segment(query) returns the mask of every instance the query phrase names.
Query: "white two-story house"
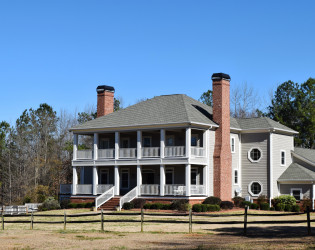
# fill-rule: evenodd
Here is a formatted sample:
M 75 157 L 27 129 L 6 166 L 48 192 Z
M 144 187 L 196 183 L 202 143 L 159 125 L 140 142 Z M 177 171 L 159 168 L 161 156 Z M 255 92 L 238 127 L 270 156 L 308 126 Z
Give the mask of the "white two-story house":
M 297 132 L 266 117 L 243 119 L 230 118 L 229 96 L 230 77 L 222 72 L 212 75 L 213 85 L 213 108 L 183 94 L 158 96 L 118 111 L 114 112 L 114 88 L 106 85 L 97 87 L 97 118 L 72 128 L 74 137 L 73 158 L 73 185 L 61 185 L 60 194 L 71 193 L 71 201 L 76 202 L 96 201 L 96 207 L 113 208 L 138 197 L 151 201 L 167 202 L 176 199 L 187 199 L 192 203 L 200 202 L 209 196 L 217 196 L 224 200 L 229 200 L 236 195 L 254 199 L 263 194 L 271 199 L 281 194 L 292 194 L 298 199 L 308 196 L 314 201 L 315 185 L 315 167 L 314 150 L 299 149 L 295 151 L 293 137 Z M 78 150 L 80 137 L 92 137 L 90 149 Z M 301 168 L 306 170 L 303 176 L 294 174 L 302 172 Z

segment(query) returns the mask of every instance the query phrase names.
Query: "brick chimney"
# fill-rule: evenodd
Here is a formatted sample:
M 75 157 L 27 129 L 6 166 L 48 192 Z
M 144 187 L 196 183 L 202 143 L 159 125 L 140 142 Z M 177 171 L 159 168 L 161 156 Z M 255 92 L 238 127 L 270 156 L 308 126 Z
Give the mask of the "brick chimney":
M 214 180 L 213 186 L 214 190 L 214 196 L 218 197 L 222 200 L 230 201 L 232 197 L 232 159 L 230 145 L 230 76 L 226 74 L 222 73 L 215 73 L 212 75 L 213 87 L 213 119 L 219 126 L 215 132 L 215 143 L 213 164 L 214 168 L 214 172 L 213 176 Z
M 113 87 L 104 85 L 101 85 L 96 88 L 97 93 L 97 117 L 99 117 L 104 116 L 113 112 L 114 110 L 114 91 L 115 91 Z

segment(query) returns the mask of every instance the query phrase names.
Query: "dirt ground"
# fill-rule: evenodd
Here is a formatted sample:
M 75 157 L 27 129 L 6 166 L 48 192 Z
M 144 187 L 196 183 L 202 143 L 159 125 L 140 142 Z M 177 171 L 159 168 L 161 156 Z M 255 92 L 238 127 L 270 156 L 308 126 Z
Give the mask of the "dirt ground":
M 105 232 L 100 232 L 100 223 L 88 223 L 84 224 L 72 223 L 67 224 L 66 230 L 63 230 L 63 224 L 34 224 L 34 229 L 30 231 L 30 224 L 12 223 L 5 224 L 5 230 L 0 230 L 0 249 L 72 249 L 76 248 L 83 249 L 315 249 L 315 231 L 314 222 L 312 223 L 313 231 L 311 236 L 307 236 L 306 222 L 292 224 L 288 223 L 264 225 L 265 224 L 248 224 L 247 236 L 243 236 L 243 224 L 193 224 L 193 233 L 189 235 L 188 230 L 187 217 L 167 217 L 145 216 L 145 220 L 158 219 L 164 222 L 144 222 L 144 232 L 140 233 L 140 223 L 136 222 L 121 222 L 117 223 L 106 221 L 112 219 L 130 219 L 138 220 L 140 216 L 110 216 L 108 215 L 104 217 L 104 226 Z M 256 221 L 266 221 L 275 220 L 279 221 L 294 220 L 305 220 L 305 215 L 271 217 L 269 216 L 257 216 L 251 215 L 248 219 L 249 222 Z M 229 217 L 201 217 L 193 216 L 193 221 L 206 222 L 223 222 L 228 221 L 243 222 L 243 216 Z M 45 217 L 34 217 L 35 221 L 59 221 L 63 218 Z M 69 220 L 92 220 L 99 219 L 99 215 L 90 217 L 69 218 Z M 67 214 L 71 214 L 88 211 L 84 210 L 67 210 Z M 13 220 L 29 220 L 29 218 L 5 218 L 6 221 Z M 164 223 L 168 220 L 174 220 L 183 222 L 178 224 Z M 315 218 L 315 214 L 312 214 L 311 220 Z M 46 213 L 56 214 L 56 211 Z M 58 213 L 62 214 L 63 210 Z

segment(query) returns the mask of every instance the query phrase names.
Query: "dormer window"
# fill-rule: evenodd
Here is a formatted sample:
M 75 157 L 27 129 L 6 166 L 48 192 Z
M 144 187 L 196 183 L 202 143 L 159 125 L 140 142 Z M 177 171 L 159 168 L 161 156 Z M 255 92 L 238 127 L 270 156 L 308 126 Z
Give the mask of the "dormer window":
M 256 163 L 254 162 L 259 162 L 262 157 L 262 155 L 263 155 L 261 150 L 258 148 L 251 148 L 248 152 L 248 158 L 250 161 Z

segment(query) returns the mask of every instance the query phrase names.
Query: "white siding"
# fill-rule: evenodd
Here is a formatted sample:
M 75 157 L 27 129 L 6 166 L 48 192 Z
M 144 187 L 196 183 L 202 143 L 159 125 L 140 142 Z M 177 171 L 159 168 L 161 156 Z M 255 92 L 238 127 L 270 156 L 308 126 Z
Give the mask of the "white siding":
M 233 153 L 231 149 L 232 161 L 232 197 L 236 196 L 235 195 L 235 190 L 237 187 L 241 187 L 240 182 L 240 174 L 239 167 L 240 169 L 239 162 L 239 134 L 230 133 L 230 138 L 233 138 L 231 137 L 235 138 L 235 152 Z M 235 170 L 238 170 L 238 183 L 240 184 L 236 185 L 234 183 L 234 174 Z
M 272 147 L 273 154 L 272 161 L 273 167 L 272 165 L 273 173 L 273 196 L 275 197 L 279 195 L 280 190 L 278 190 L 277 180 L 292 162 L 291 154 L 291 150 L 294 150 L 294 141 L 292 136 L 276 134 L 273 134 Z M 281 166 L 281 151 L 284 150 L 285 152 L 285 166 Z
M 209 133 L 209 176 L 210 196 L 213 196 L 213 157 L 215 141 L 215 131 L 210 130 Z

